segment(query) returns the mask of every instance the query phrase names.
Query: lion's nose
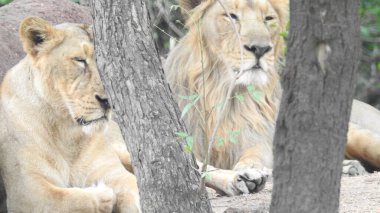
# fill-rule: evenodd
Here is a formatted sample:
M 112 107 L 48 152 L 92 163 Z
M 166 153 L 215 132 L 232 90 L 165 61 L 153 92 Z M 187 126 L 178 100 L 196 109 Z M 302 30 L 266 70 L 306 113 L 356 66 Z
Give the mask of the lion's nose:
M 101 107 L 105 110 L 109 110 L 110 108 L 110 106 L 109 102 L 107 98 L 103 98 L 98 95 L 95 95 L 96 100 L 98 101 Z
M 265 46 L 251 45 L 253 46 L 244 45 L 244 48 L 249 51 L 253 53 L 257 58 L 258 59 L 260 58 L 271 50 L 273 48 L 270 46 Z

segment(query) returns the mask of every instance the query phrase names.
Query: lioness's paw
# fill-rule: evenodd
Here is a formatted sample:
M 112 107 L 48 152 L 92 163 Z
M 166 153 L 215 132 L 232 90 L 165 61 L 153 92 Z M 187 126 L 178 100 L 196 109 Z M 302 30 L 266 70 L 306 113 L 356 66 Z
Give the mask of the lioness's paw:
M 355 160 L 344 160 L 343 162 L 343 166 L 342 171 L 343 175 L 348 176 L 357 176 L 361 175 L 368 174 L 368 173 L 365 169 L 361 164 L 359 161 Z
M 268 178 L 268 174 L 266 172 L 259 170 L 251 168 L 252 169 L 247 169 L 239 171 L 236 171 L 236 175 L 232 183 L 233 194 L 231 195 L 237 195 L 242 194 L 255 193 L 260 191 L 263 189 Z
M 112 189 L 108 187 L 102 183 L 100 183 L 97 185 L 92 187 L 86 188 L 93 196 L 93 201 L 95 208 L 95 212 L 104 213 L 111 213 L 115 202 L 115 195 Z
M 123 213 L 141 213 L 140 201 L 138 192 L 136 193 L 130 192 L 126 192 L 128 193 L 123 193 L 122 195 L 118 195 L 123 197 L 118 197 L 119 201 L 120 200 L 124 202 L 118 202 L 118 211 L 116 212 Z

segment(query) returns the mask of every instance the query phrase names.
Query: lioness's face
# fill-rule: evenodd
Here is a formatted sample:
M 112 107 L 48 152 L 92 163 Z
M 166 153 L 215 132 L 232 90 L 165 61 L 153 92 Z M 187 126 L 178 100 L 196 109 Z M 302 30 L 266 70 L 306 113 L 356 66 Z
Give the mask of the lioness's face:
M 268 73 L 274 71 L 275 56 L 274 51 L 276 41 L 280 39 L 279 35 L 281 30 L 280 23 L 280 17 L 269 0 L 221 0 L 228 14 L 216 0 L 206 12 L 202 20 L 202 32 L 206 41 L 206 45 L 217 55 L 218 59 L 224 63 L 229 73 L 225 74 L 233 79 L 240 70 L 243 72 L 237 80 L 237 84 L 241 84 L 246 85 L 250 84 L 261 85 L 268 83 Z M 241 51 L 244 59 L 241 62 Z M 237 34 L 240 36 L 240 43 Z M 231 23 L 232 18 L 233 26 Z M 235 31 L 233 25 L 235 26 Z
M 30 52 L 28 53 L 35 63 L 37 77 L 35 81 L 35 85 L 39 90 L 40 95 L 59 113 L 71 116 L 72 120 L 86 129 L 92 129 L 95 125 L 99 126 L 109 120 L 110 114 L 110 105 L 106 96 L 98 71 L 94 55 L 94 47 L 91 38 L 90 32 L 86 26 L 77 24 L 62 24 L 55 27 L 44 26 L 47 30 L 38 31 L 39 26 L 34 31 L 29 29 L 32 42 L 36 43 L 34 48 L 37 52 Z M 28 50 L 27 44 L 24 42 L 24 48 Z M 29 38 L 22 38 L 23 40 Z

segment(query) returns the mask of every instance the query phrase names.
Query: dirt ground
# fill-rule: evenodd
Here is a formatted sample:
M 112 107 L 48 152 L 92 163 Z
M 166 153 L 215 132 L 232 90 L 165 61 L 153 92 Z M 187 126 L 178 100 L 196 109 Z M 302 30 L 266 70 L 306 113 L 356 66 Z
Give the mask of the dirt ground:
M 355 177 L 343 177 L 342 180 L 340 203 L 340 213 L 380 213 L 380 173 L 375 173 L 373 174 Z M 269 212 L 269 208 L 271 197 L 272 188 L 273 186 L 272 181 L 269 181 L 264 190 L 257 194 L 253 194 L 231 197 L 220 197 L 210 190 L 210 199 L 215 213 L 256 213 Z

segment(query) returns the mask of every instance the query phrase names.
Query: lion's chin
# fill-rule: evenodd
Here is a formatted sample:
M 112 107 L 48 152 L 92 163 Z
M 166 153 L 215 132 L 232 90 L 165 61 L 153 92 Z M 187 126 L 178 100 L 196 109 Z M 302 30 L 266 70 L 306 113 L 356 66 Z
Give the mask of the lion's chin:
M 268 82 L 268 74 L 262 69 L 254 69 L 256 70 L 252 70 L 244 71 L 243 73 L 236 81 L 236 85 L 245 85 L 245 86 L 253 84 L 254 85 L 258 87 L 265 86 Z

